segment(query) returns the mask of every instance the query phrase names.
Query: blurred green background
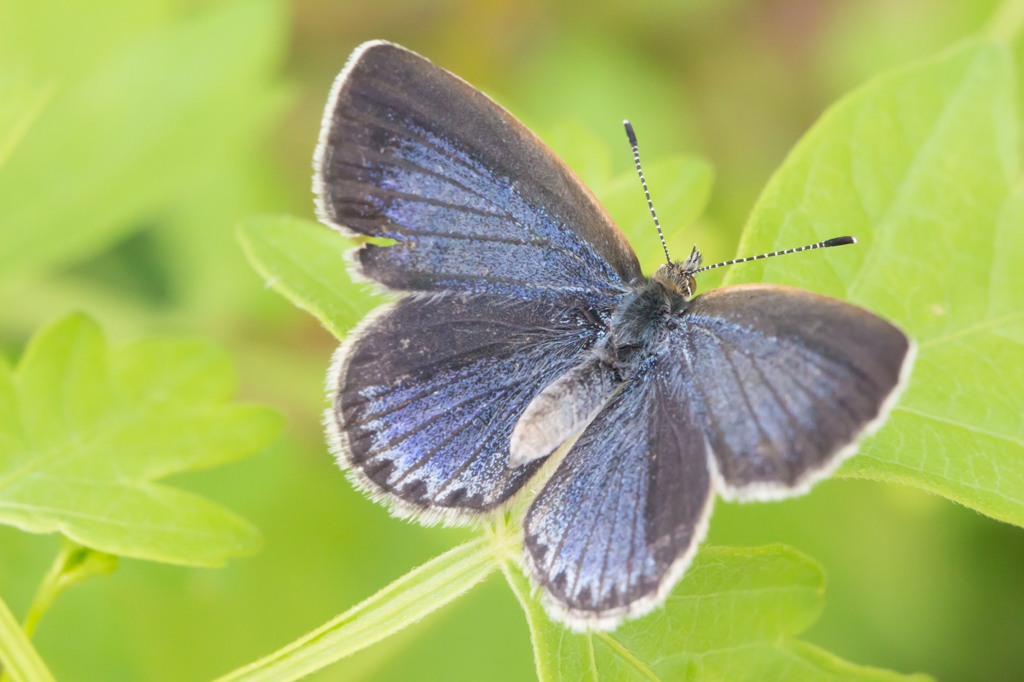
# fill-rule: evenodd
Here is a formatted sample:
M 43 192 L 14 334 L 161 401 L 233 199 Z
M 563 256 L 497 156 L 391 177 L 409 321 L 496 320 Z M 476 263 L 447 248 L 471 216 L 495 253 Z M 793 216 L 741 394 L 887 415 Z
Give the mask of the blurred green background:
M 262 211 L 311 216 L 310 165 L 323 105 L 331 82 L 355 45 L 381 37 L 416 50 L 495 97 L 558 150 L 564 140 L 592 139 L 595 155 L 567 160 L 594 184 L 633 168 L 620 120 L 629 116 L 639 134 L 654 200 L 671 194 L 674 178 L 653 174 L 658 158 L 699 153 L 715 168 L 709 212 L 683 235 L 668 213 L 660 217 L 680 245 L 696 241 L 712 262 L 732 257 L 745 217 L 772 170 L 829 103 L 880 71 L 939 50 L 984 26 L 996 3 L 985 0 L 652 0 L 639 3 L 428 0 L 261 0 L 222 2 L 198 0 L 0 0 L 0 117 L 5 96 L 37 97 L 41 114 L 0 169 L 0 351 L 14 361 L 35 328 L 73 309 L 96 316 L 116 343 L 154 332 L 195 334 L 219 340 L 236 358 L 242 399 L 275 405 L 289 418 L 288 436 L 270 450 L 240 463 L 175 479 L 253 520 L 266 534 L 264 551 L 220 569 L 190 569 L 126 559 L 113 576 L 91 580 L 61 596 L 34 639 L 59 680 L 199 680 L 211 678 L 281 647 L 469 535 L 466 531 L 426 529 L 395 519 L 351 489 L 326 452 L 320 427 L 324 373 L 336 341 L 312 319 L 266 289 L 234 241 L 237 220 Z M 804 638 L 852 661 L 955 680 L 1021 680 L 1024 671 L 1024 532 L 915 489 L 835 479 L 797 500 L 774 504 L 718 505 L 708 542 L 723 544 L 789 543 L 820 561 L 829 576 L 825 613 Z M 467 596 L 382 644 L 320 672 L 317 680 L 471 680 L 522 680 L 534 677 L 528 630 L 517 603 L 499 574 Z M 0 527 L 0 593 L 20 617 L 58 548 L 58 539 Z M 585 166 L 606 154 L 607 169 Z

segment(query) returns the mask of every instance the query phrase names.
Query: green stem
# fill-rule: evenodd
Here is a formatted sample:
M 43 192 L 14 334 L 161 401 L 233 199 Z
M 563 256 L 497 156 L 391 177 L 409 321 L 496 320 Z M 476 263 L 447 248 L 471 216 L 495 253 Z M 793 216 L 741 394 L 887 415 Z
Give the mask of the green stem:
M 43 662 L 5 603 L 0 599 L 0 663 L 4 668 L 3 679 L 12 679 L 16 682 L 54 682 L 54 678 Z
M 384 639 L 460 596 L 498 567 L 496 556 L 506 550 L 500 543 L 504 538 L 488 535 L 455 548 L 412 571 L 360 604 L 284 648 L 264 658 L 219 678 L 216 682 L 287 682 L 296 680 Z
M 1006 42 L 1011 42 L 1016 38 L 1024 24 L 1024 0 L 1004 0 L 994 14 L 989 24 L 988 33 L 993 39 Z
M 31 638 L 41 618 L 49 609 L 57 597 L 66 589 L 92 575 L 110 574 L 116 567 L 118 559 L 114 556 L 91 549 L 63 537 L 61 547 L 53 563 L 41 582 L 25 619 L 24 630 L 27 636 Z
M 31 638 L 41 618 L 49 609 L 61 590 L 60 580 L 65 570 L 69 558 L 78 546 L 74 542 L 64 541 L 53 563 L 38 587 L 25 619 L 23 627 L 26 637 Z
M 80 545 L 63 537 L 61 547 L 53 563 L 41 582 L 26 616 L 21 634 L 27 642 L 32 636 L 40 620 L 49 609 L 59 594 L 72 585 L 92 575 L 111 573 L 116 567 L 118 560 L 116 556 L 105 554 Z M 10 682 L 14 669 L 6 665 L 5 661 L 4 670 L 0 675 L 0 682 Z M 37 677 L 28 679 L 50 679 Z

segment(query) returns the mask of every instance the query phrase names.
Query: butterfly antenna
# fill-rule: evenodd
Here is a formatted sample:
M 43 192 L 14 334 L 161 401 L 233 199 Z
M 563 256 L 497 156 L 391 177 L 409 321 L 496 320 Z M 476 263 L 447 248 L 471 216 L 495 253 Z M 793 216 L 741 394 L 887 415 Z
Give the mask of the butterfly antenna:
M 641 167 L 639 155 L 637 139 L 631 123 L 627 120 L 623 120 L 628 138 L 632 148 L 636 168 L 642 184 L 648 204 L 664 250 L 667 262 L 671 265 L 671 261 L 667 247 L 649 192 Z
M 844 236 L 831 239 L 814 244 L 786 250 L 773 252 L 751 257 L 742 258 L 719 263 L 703 267 L 693 272 L 693 274 L 724 266 L 793 253 L 821 248 L 825 248 L 857 243 L 856 237 Z

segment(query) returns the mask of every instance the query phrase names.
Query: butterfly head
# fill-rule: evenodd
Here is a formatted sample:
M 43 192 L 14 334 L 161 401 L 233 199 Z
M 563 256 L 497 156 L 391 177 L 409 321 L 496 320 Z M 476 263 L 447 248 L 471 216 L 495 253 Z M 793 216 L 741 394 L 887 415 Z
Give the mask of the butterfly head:
M 656 282 L 673 294 L 682 296 L 684 300 L 689 300 L 696 292 L 696 286 L 694 275 L 700 267 L 702 262 L 702 256 L 699 250 L 694 246 L 692 252 L 685 261 L 670 262 L 658 268 L 652 277 L 652 281 Z
M 652 276 L 651 281 L 673 296 L 680 296 L 685 301 L 690 300 L 696 291 L 694 275 L 705 270 L 813 249 L 832 247 L 857 243 L 856 238 L 849 236 L 838 237 L 805 246 L 722 262 L 707 266 L 701 267 L 702 257 L 695 245 L 690 255 L 685 261 L 673 263 L 653 205 L 640 163 L 637 139 L 632 124 L 627 120 L 623 122 L 632 149 L 635 164 L 660 241 L 664 250 L 666 261 Z

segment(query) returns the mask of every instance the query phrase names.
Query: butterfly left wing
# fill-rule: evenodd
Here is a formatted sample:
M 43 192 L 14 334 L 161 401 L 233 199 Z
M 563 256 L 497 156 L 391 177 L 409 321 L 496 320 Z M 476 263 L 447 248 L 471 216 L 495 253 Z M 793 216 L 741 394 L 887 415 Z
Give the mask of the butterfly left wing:
M 612 220 L 574 173 L 542 142 L 500 106 L 462 80 L 409 50 L 379 40 L 358 47 L 334 84 L 325 112 L 315 159 L 314 188 L 319 219 L 346 234 L 392 240 L 392 244 L 366 243 L 349 253 L 355 274 L 409 296 L 370 315 L 340 349 L 327 383 L 334 394 L 327 422 L 338 458 L 359 485 L 403 515 L 456 522 L 500 509 L 542 464 L 542 460 L 509 469 L 509 433 L 534 395 L 580 360 L 577 354 L 593 345 L 629 283 L 642 275 L 636 256 Z
M 352 254 L 357 274 L 399 291 L 453 291 L 510 295 L 519 298 L 607 304 L 642 273 L 636 257 L 622 233 L 582 182 L 545 144 L 503 108 L 459 78 L 409 50 L 378 40 L 359 46 L 336 81 L 326 108 L 317 152 L 314 182 L 319 219 L 345 233 L 396 240 L 392 245 L 364 244 Z
M 579 437 L 532 504 L 524 522 L 524 560 L 533 582 L 541 587 L 545 604 L 551 614 L 575 628 L 613 629 L 623 618 L 639 616 L 660 604 L 683 573 L 705 533 L 713 499 L 704 434 L 692 416 L 687 387 L 690 381 L 676 360 L 662 354 L 631 377 Z

